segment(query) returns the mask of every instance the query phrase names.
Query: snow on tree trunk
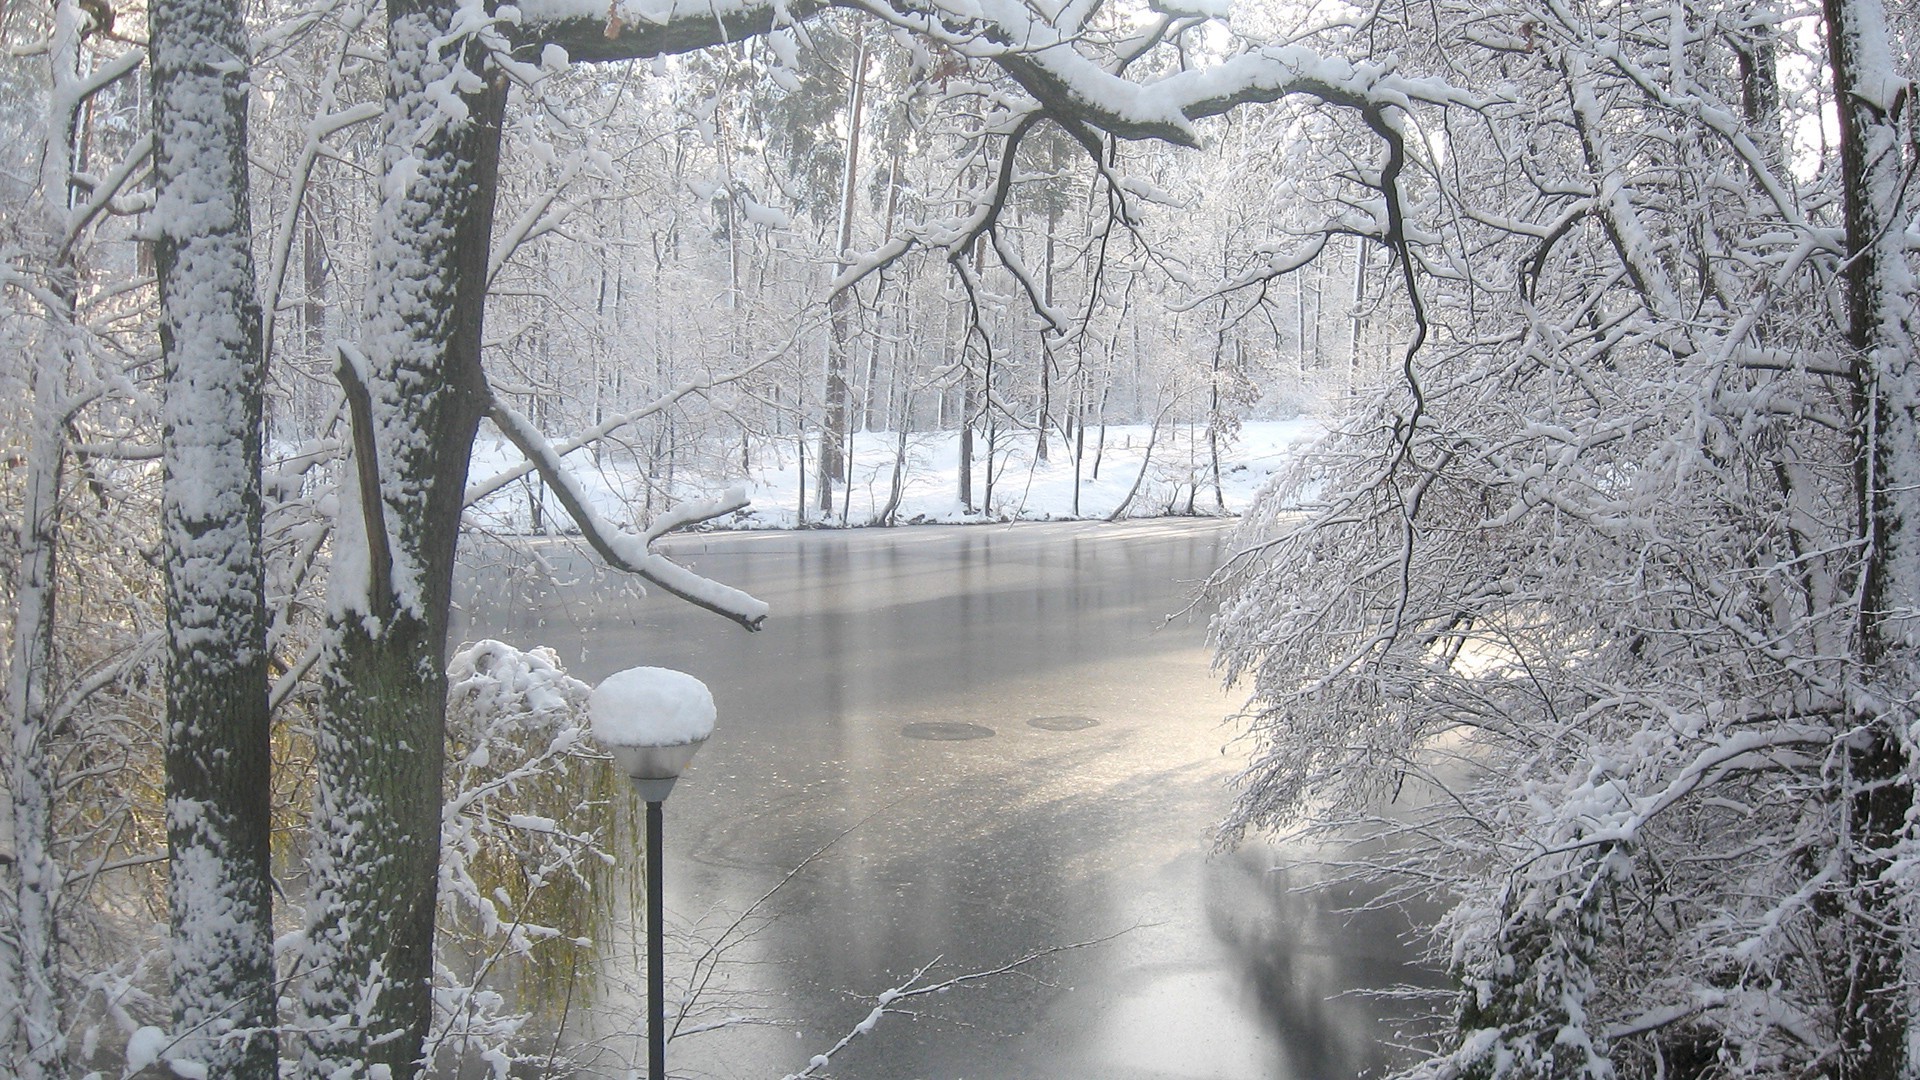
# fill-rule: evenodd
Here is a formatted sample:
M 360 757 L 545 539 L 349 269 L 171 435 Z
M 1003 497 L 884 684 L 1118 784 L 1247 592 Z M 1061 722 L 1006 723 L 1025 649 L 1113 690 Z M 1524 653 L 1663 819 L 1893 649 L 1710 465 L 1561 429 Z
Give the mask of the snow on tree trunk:
M 264 370 L 249 217 L 246 131 L 248 48 L 241 6 L 233 0 L 163 0 L 151 8 L 157 201 L 154 214 L 165 391 L 163 524 L 169 644 L 166 756 L 173 1041 L 168 1057 L 204 1066 L 212 1076 L 271 1077 L 277 1069 L 271 906 L 268 678 L 261 542 L 261 471 Z
M 296 1073 L 306 1077 L 407 1076 L 414 1071 L 431 1018 L 430 984 L 441 809 L 446 626 L 453 564 L 473 435 L 487 402 L 480 357 L 482 313 L 505 82 L 481 72 L 483 23 L 463 3 L 390 3 L 382 199 L 360 350 L 344 345 L 340 371 L 354 417 L 353 475 L 345 488 L 330 596 L 318 752 L 312 879 L 300 994 L 302 1045 Z
M 1915 354 L 1917 314 L 1907 232 L 1911 225 L 1912 87 L 1897 76 L 1881 0 L 1827 0 L 1825 6 L 1835 98 L 1839 104 L 1848 261 L 1844 270 L 1860 448 L 1856 465 L 1867 558 L 1860 590 L 1860 661 L 1872 688 L 1854 700 L 1842 779 L 1849 818 L 1838 915 L 1846 951 L 1832 990 L 1841 1016 L 1839 1077 L 1892 1078 L 1905 1074 L 1912 1014 L 1911 990 L 1902 984 L 1904 943 L 1911 940 L 1910 904 L 1888 872 L 1913 807 L 1911 738 L 1916 604 L 1920 604 L 1920 357 Z

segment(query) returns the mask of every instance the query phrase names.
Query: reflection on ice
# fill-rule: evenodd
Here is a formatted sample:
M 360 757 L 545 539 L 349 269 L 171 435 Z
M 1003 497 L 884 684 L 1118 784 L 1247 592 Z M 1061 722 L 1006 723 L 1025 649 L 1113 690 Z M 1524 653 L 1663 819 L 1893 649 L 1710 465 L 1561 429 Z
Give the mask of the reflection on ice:
M 1013 973 L 911 1001 L 833 1059 L 835 1077 L 1351 1077 L 1388 1063 L 1381 1002 L 1348 992 L 1415 979 L 1398 921 L 1336 912 L 1336 896 L 1295 891 L 1276 854 L 1257 846 L 1216 856 L 1209 830 L 1224 812 L 1239 758 L 1224 720 L 1234 704 L 1213 683 L 1200 625 L 1166 621 L 1212 567 L 1225 531 L 1216 523 L 1152 523 L 1109 527 L 1079 524 L 687 537 L 667 544 L 676 557 L 774 604 L 766 630 L 754 636 L 666 597 L 638 597 L 556 546 L 539 572 L 500 562 L 477 570 L 464 634 L 554 647 L 579 679 L 642 663 L 680 669 L 709 684 L 720 715 L 713 739 L 676 790 L 667 820 L 668 910 L 690 940 L 707 940 L 778 884 L 704 990 L 719 1013 L 765 1021 L 677 1039 L 669 1050 L 676 1074 L 761 1075 L 798 1068 L 870 1014 L 875 996 L 939 957 L 930 981 L 1000 965 L 1035 950 L 1116 934 L 1101 946 L 1049 956 Z M 571 1033 L 630 1031 L 636 1005 L 624 997 L 635 913 L 618 907 L 606 932 L 599 1014 Z M 669 981 L 683 979 L 696 954 L 692 945 L 668 953 Z

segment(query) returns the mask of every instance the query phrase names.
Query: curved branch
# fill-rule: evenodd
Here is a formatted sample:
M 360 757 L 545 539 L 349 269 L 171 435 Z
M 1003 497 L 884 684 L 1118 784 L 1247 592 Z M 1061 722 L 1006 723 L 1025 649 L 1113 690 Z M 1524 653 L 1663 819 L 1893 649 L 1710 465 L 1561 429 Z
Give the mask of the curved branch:
M 492 398 L 488 415 L 506 436 L 528 457 L 595 551 L 613 567 L 640 576 L 681 599 L 722 616 L 750 631 L 759 630 L 770 612 L 766 603 L 744 592 L 707 579 L 651 550 L 651 542 L 664 532 L 729 514 L 750 504 L 738 487 L 710 502 L 684 504 L 643 535 L 636 536 L 616 528 L 593 509 L 585 493 L 540 432 L 526 418 L 497 398 Z

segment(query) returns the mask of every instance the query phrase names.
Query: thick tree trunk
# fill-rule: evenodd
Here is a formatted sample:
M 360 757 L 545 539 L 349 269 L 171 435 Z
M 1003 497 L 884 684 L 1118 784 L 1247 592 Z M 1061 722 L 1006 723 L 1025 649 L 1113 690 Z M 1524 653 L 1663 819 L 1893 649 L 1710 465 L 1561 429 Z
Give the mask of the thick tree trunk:
M 452 0 L 389 3 L 389 76 L 384 124 L 386 181 L 361 356 L 349 353 L 340 366 L 354 415 L 354 490 L 345 497 L 329 617 L 319 730 L 315 850 L 301 993 L 303 1046 L 298 1073 L 306 1077 L 358 1077 L 383 1068 L 396 1078 L 413 1075 L 431 1019 L 432 952 L 441 810 L 446 624 L 455 551 L 474 432 L 489 400 L 478 358 L 505 83 L 483 65 L 482 50 L 468 43 L 464 55 L 443 44 L 460 6 Z M 464 116 L 449 116 L 433 89 L 445 81 L 468 81 Z
M 1869 552 L 1861 589 L 1861 659 L 1876 693 L 1859 695 L 1847 748 L 1844 797 L 1849 818 L 1840 924 L 1845 950 L 1836 967 L 1834 995 L 1840 1014 L 1838 1075 L 1845 1080 L 1890 1080 L 1905 1074 L 1911 1014 L 1909 990 L 1902 984 L 1903 943 L 1911 933 L 1898 885 L 1884 878 L 1913 806 L 1913 784 L 1903 735 L 1912 698 L 1915 606 L 1920 600 L 1920 357 L 1915 356 L 1915 285 L 1904 238 L 1914 213 L 1905 200 L 1912 104 L 1895 97 L 1906 93 L 1888 48 L 1886 11 L 1879 0 L 1826 0 L 1829 46 L 1839 116 L 1849 259 L 1845 269 L 1859 426 L 1858 483 L 1862 531 Z
M 166 757 L 173 1042 L 170 1056 L 206 1066 L 211 1076 L 272 1077 L 277 1061 L 271 907 L 268 677 L 261 541 L 264 368 L 249 219 L 246 130 L 248 50 L 242 10 L 237 0 L 166 0 L 151 7 L 158 229 L 156 249 L 165 394 L 163 523 L 169 642 Z

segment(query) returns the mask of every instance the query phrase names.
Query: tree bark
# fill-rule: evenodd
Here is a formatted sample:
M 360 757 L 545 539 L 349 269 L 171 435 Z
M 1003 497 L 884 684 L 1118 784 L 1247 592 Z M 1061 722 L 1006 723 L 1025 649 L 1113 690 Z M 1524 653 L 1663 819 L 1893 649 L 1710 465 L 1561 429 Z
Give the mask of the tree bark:
M 322 684 L 312 881 L 302 976 L 300 1076 L 335 1079 L 385 1071 L 396 1078 L 414 1074 L 429 1029 L 444 748 L 445 642 L 454 559 L 474 432 L 489 402 L 479 354 L 505 82 L 485 64 L 484 49 L 470 41 L 454 50 L 442 43 L 460 6 L 453 0 L 390 3 L 388 80 L 383 127 L 385 183 L 361 355 L 349 349 L 340 368 L 353 413 L 355 481 L 342 500 L 344 557 L 336 555 Z M 441 80 L 478 84 L 460 95 L 465 115 L 450 115 L 432 93 Z
M 1845 271 L 1859 444 L 1856 483 L 1867 556 L 1861 584 L 1860 659 L 1875 692 L 1858 696 L 1847 737 L 1842 796 L 1848 814 L 1840 929 L 1845 948 L 1834 977 L 1841 1052 L 1837 1075 L 1846 1080 L 1891 1080 L 1904 1074 L 1911 1017 L 1902 969 L 1909 928 L 1899 886 L 1884 877 L 1903 834 L 1914 795 L 1904 731 L 1911 720 L 1914 609 L 1920 598 L 1920 444 L 1920 359 L 1915 356 L 1916 319 L 1913 275 L 1903 238 L 1912 213 L 1905 200 L 1912 103 L 1900 101 L 1908 91 L 1893 75 L 1886 12 L 1879 0 L 1826 0 L 1825 11 L 1840 128 L 1848 255 Z
M 268 675 L 263 571 L 261 465 L 265 386 L 262 326 L 251 247 L 246 125 L 248 46 L 241 5 L 235 0 L 164 0 L 151 8 L 158 236 L 155 243 L 165 395 L 163 528 L 169 650 L 166 755 L 173 1057 L 205 1065 L 212 1076 L 272 1077 L 277 1059 L 271 905 Z
M 27 451 L 18 532 L 19 549 L 7 687 L 9 791 L 15 859 L 6 870 L 8 921 L 0 935 L 0 987 L 13 998 L 0 1011 L 0 1045 L 20 1080 L 45 1080 L 65 1074 L 66 1034 L 60 979 L 60 913 L 64 872 L 54 854 L 54 800 L 58 788 L 49 711 L 54 661 L 61 484 L 67 452 L 68 380 L 80 329 L 76 323 L 77 271 L 70 244 L 61 241 L 67 224 L 79 110 L 79 47 L 89 19 L 73 0 L 55 4 L 48 48 L 50 87 L 37 196 L 26 217 L 46 251 L 45 271 L 34 296 L 42 310 L 33 366 L 30 445 Z

